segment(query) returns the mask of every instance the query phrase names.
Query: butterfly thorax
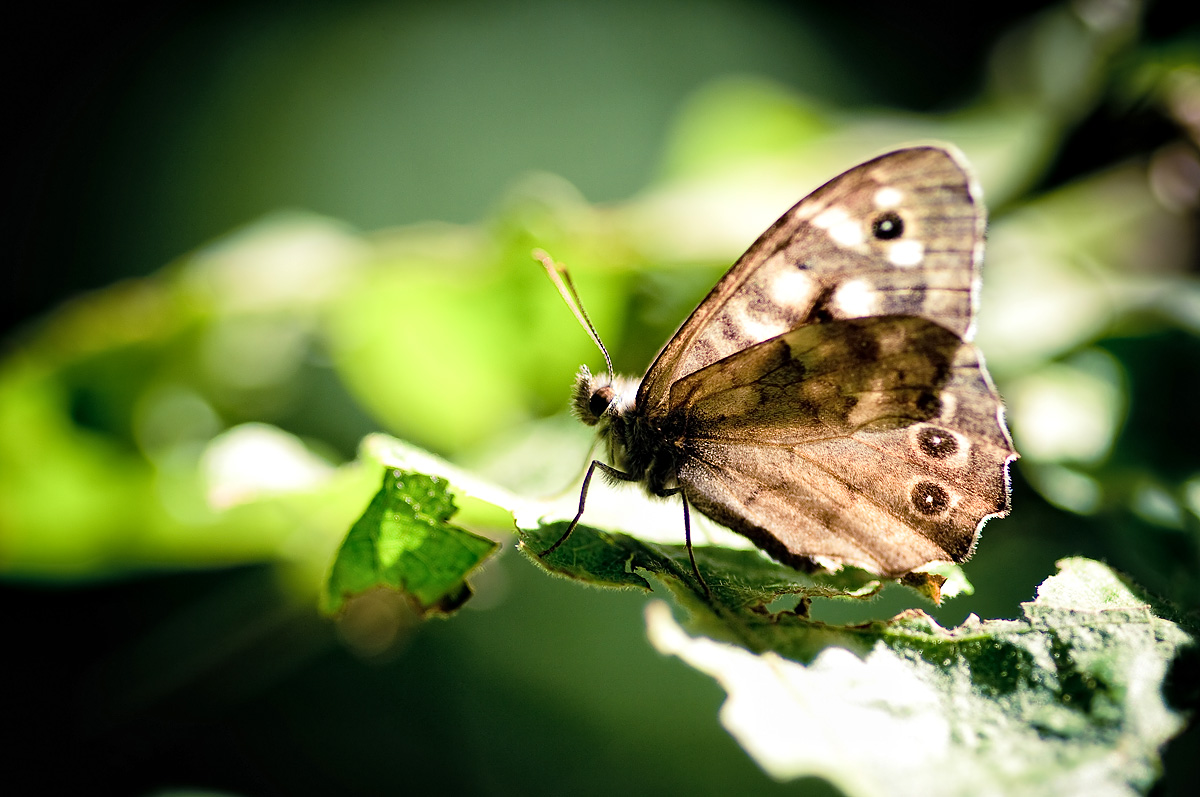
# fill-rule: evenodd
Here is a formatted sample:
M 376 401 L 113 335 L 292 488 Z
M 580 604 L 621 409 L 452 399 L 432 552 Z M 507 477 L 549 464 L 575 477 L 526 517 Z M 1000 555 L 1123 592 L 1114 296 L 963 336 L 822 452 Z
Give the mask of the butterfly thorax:
M 624 377 L 595 376 L 584 366 L 577 375 L 574 391 L 573 406 L 576 416 L 586 425 L 596 427 L 598 436 L 606 446 L 608 463 L 626 475 L 627 480 L 641 483 L 651 495 L 660 496 L 677 487 L 676 469 L 680 451 L 677 445 L 682 437 L 655 423 L 638 404 L 636 399 L 640 381 Z

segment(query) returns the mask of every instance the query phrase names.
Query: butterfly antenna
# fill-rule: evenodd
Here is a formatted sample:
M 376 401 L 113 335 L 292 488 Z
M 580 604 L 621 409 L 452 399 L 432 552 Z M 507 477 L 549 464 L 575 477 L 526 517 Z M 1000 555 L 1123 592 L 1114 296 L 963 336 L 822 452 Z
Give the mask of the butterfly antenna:
M 611 358 L 584 308 L 566 267 L 555 262 L 548 253 L 541 249 L 533 249 L 532 256 L 541 262 L 550 278 L 555 285 L 563 299 L 604 356 L 610 383 L 615 379 Z

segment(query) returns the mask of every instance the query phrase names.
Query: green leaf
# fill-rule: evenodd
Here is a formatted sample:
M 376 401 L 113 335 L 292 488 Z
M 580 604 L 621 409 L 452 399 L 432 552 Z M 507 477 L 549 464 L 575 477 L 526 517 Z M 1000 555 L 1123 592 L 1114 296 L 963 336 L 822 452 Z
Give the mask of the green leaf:
M 750 611 L 761 614 L 772 601 L 791 595 L 803 597 L 867 597 L 877 593 L 881 585 L 878 579 L 861 571 L 848 569 L 834 573 L 805 574 L 767 559 L 757 551 L 730 549 L 713 546 L 696 546 L 693 552 L 709 592 L 696 581 L 685 546 L 644 541 L 626 534 L 603 531 L 584 524 L 579 525 L 559 548 L 547 557 L 536 556 L 560 538 L 567 525 L 563 521 L 518 528 L 523 550 L 542 566 L 556 573 L 599 586 L 640 587 L 650 591 L 651 585 L 640 573 L 655 576 L 685 602 L 699 604 L 711 601 L 711 609 L 720 612 Z
M 580 525 L 549 557 L 537 556 L 561 537 L 566 523 L 539 519 L 563 509 L 514 497 L 406 445 L 377 435 L 365 449 L 385 461 L 432 468 L 471 494 L 510 511 L 517 519 L 522 551 L 549 571 L 597 586 L 650 590 L 661 584 L 687 609 L 686 632 L 661 600 L 646 609 L 651 643 L 717 679 L 730 695 L 720 714 L 724 725 L 759 764 L 776 779 L 822 776 L 850 795 L 972 793 L 984 782 L 1004 794 L 1144 793 L 1160 774 L 1162 747 L 1185 726 L 1183 715 L 1162 696 L 1168 671 L 1184 649 L 1194 644 L 1193 631 L 1172 608 L 1153 599 L 1102 563 L 1080 558 L 1063 559 L 1018 620 L 968 620 L 956 628 L 944 628 L 925 612 L 912 608 L 888 620 L 841 627 L 816 621 L 806 612 L 811 600 L 867 598 L 880 591 L 881 582 L 857 570 L 804 574 L 769 560 L 757 551 L 698 545 L 693 552 L 708 589 L 697 583 L 685 547 Z M 958 573 L 942 569 L 925 583 L 946 576 L 953 585 Z M 784 597 L 796 602 L 792 610 L 775 611 Z
M 450 614 L 472 595 L 465 577 L 500 547 L 495 541 L 470 533 L 447 522 L 457 510 L 452 496 L 442 478 L 388 468 L 384 473 L 383 484 L 360 519 L 351 528 L 334 561 L 323 593 L 322 610 L 331 613 L 339 611 L 349 598 L 375 588 L 384 587 L 403 592 L 421 614 Z
M 757 550 L 698 544 L 692 549 L 704 584 L 698 583 L 685 545 L 656 542 L 582 524 L 549 556 L 540 555 L 561 537 L 568 524 L 526 512 L 517 514 L 518 534 L 522 542 L 521 550 L 539 565 L 557 574 L 597 586 L 638 588 L 651 591 L 650 576 L 671 591 L 681 603 L 692 610 L 696 623 L 706 624 L 706 631 L 757 648 L 765 644 L 756 639 L 761 622 L 773 627 L 779 618 L 767 608 L 776 601 L 790 599 L 796 606 L 789 614 L 805 618 L 809 603 L 815 598 L 871 599 L 881 591 L 887 580 L 854 568 L 804 573 L 770 559 Z M 947 580 L 942 574 L 918 573 L 900 581 L 936 603 L 940 598 L 938 587 Z M 965 591 L 971 588 L 957 567 L 940 568 L 954 575 L 954 589 Z M 626 502 L 638 499 L 625 495 Z
M 789 597 L 799 601 L 796 612 L 803 617 L 808 602 L 815 598 L 869 599 L 879 593 L 886 581 L 853 567 L 831 572 L 803 573 L 772 560 L 754 548 L 732 548 L 721 545 L 697 545 L 693 551 L 706 585 L 696 581 L 686 547 L 580 524 L 557 550 L 545 557 L 538 555 L 559 540 L 568 525 L 562 519 L 564 501 L 537 501 L 517 496 L 418 448 L 385 435 L 375 434 L 364 440 L 363 458 L 378 461 L 389 467 L 432 474 L 452 485 L 455 493 L 473 501 L 469 504 L 476 513 L 480 503 L 508 512 L 515 522 L 521 550 L 535 563 L 553 573 L 596 586 L 652 590 L 652 576 L 701 617 L 712 617 L 714 631 L 725 637 L 731 634 L 751 646 L 759 645 L 747 623 L 755 626 L 765 617 L 769 625 L 776 622 L 766 608 L 775 601 Z M 930 582 L 941 585 L 945 597 L 972 589 L 958 567 L 942 565 L 934 572 L 917 574 L 905 583 L 930 598 Z M 630 491 L 622 494 L 623 510 L 635 514 L 638 507 L 651 507 L 649 501 Z M 707 521 L 693 515 L 694 528 Z M 565 498 L 573 509 L 576 499 L 570 493 Z M 726 531 L 729 541 L 743 540 Z
M 1163 700 L 1162 684 L 1172 660 L 1194 640 L 1180 625 L 1155 613 L 1152 602 L 1102 563 L 1077 558 L 1060 561 L 1060 573 L 1044 581 L 1034 602 L 1023 604 L 1024 619 L 980 621 L 972 616 L 961 627 L 945 630 L 925 614 L 913 610 L 886 622 L 842 629 L 790 619 L 757 636 L 761 652 L 685 633 L 661 602 L 647 608 L 650 638 L 661 652 L 676 655 L 717 679 L 730 695 L 720 714 L 725 726 L 769 773 L 783 780 L 811 774 L 827 778 L 849 795 L 974 793 L 984 781 L 1000 794 L 1133 794 L 1146 791 L 1159 775 L 1161 747 L 1183 727 L 1184 719 Z M 805 637 L 819 638 L 825 645 L 814 657 L 793 655 L 816 648 Z

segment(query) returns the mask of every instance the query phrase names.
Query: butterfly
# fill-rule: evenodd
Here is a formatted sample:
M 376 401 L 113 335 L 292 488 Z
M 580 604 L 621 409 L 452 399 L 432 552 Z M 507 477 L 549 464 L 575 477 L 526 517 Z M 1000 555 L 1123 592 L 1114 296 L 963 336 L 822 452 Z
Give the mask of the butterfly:
M 899 577 L 932 562 L 961 562 L 971 555 L 985 521 L 1009 512 L 1009 465 L 1017 456 L 1005 425 L 1003 406 L 972 339 L 986 220 L 980 192 L 961 155 L 950 148 L 927 146 L 896 150 L 850 169 L 799 201 L 768 229 L 730 269 L 666 344 L 640 381 L 618 377 L 564 270 L 537 252 L 568 303 L 604 353 L 609 373 L 595 376 L 582 367 L 574 385 L 573 410 L 607 445 L 608 463 L 593 460 L 583 481 L 578 512 L 560 539 L 540 554 L 547 557 L 567 539 L 582 518 L 588 487 L 597 468 L 614 481 L 639 482 L 651 496 L 683 498 L 685 537 L 693 571 L 703 585 L 692 551 L 689 506 L 746 537 L 774 559 L 802 570 L 851 565 L 885 577 Z

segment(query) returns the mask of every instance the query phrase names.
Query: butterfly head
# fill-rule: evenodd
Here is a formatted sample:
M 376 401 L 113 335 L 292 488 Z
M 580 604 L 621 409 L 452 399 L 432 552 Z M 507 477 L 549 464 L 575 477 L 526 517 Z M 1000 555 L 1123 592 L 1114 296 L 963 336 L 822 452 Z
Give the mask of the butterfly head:
M 575 415 L 586 425 L 593 426 L 617 416 L 622 415 L 633 407 L 638 386 L 636 381 L 621 377 L 610 377 L 606 374 L 594 376 L 585 365 L 576 376 L 572 404 Z

